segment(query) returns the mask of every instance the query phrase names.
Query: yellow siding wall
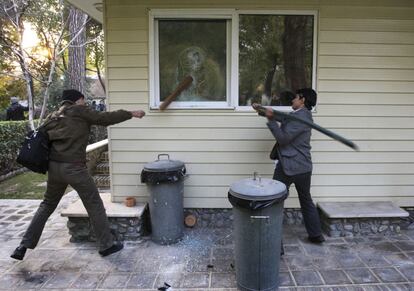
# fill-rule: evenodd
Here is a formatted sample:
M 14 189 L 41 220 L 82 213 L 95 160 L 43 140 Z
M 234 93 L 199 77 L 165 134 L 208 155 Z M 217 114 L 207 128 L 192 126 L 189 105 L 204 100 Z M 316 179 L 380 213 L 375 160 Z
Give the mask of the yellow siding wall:
M 148 8 L 209 8 L 213 7 L 248 9 L 314 9 L 319 11 L 317 71 L 317 86 L 319 101 L 314 118 L 317 123 L 353 140 L 360 146 L 361 152 L 355 152 L 315 131 L 312 139 L 314 167 L 312 193 L 315 201 L 340 201 L 391 200 L 402 206 L 414 204 L 414 2 L 410 0 L 284 0 L 280 1 L 214 0 L 139 1 L 129 0 L 107 0 L 105 6 L 108 90 L 110 110 L 143 108 L 149 113 L 143 120 L 135 119 L 110 128 L 110 161 L 113 197 L 115 201 L 122 201 L 124 197 L 133 195 L 146 201 L 147 190 L 139 181 L 139 174 L 144 164 L 156 159 L 158 153 L 169 153 L 172 159 L 182 160 L 186 163 L 190 176 L 185 182 L 185 207 L 228 207 L 227 194 L 230 183 L 250 176 L 256 170 L 264 177 L 272 177 L 273 166 L 267 154 L 274 143 L 263 119 L 252 113 L 235 112 L 231 110 L 211 111 L 194 110 L 158 112 L 149 110 Z M 286 206 L 298 206 L 297 195 L 293 187 Z

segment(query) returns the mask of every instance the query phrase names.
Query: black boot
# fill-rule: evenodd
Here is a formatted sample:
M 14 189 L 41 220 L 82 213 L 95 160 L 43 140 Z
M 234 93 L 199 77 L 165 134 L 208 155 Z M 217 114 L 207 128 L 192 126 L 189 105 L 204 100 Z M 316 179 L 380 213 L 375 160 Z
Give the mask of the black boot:
M 114 243 L 111 247 L 102 251 L 99 251 L 99 254 L 104 257 L 117 252 L 123 249 L 123 244 L 119 242 L 118 243 Z
M 324 242 L 325 241 L 325 237 L 324 239 L 323 235 L 318 235 L 320 236 L 312 237 L 309 236 L 308 239 L 311 243 L 320 244 Z
M 17 247 L 11 255 L 10 257 L 15 259 L 18 260 L 23 260 L 24 257 L 27 249 L 25 246 L 21 245 Z

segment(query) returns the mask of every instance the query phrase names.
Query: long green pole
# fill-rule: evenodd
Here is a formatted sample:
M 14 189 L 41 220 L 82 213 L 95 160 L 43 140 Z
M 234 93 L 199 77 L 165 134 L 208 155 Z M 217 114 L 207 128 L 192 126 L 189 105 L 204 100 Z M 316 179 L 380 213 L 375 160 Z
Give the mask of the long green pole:
M 290 120 L 294 120 L 305 124 L 314 129 L 340 142 L 357 151 L 359 150 L 358 146 L 353 142 L 325 128 L 320 126 L 317 124 L 307 120 L 305 120 L 292 114 L 287 114 L 287 113 L 272 109 L 274 114 L 285 118 Z M 258 106 L 255 108 L 259 115 L 260 115 L 264 116 L 267 108 L 262 106 Z

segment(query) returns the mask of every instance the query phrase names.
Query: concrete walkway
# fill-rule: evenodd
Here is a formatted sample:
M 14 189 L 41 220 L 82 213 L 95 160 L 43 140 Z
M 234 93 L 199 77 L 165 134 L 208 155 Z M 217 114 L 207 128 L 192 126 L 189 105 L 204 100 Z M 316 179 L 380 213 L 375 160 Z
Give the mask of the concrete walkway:
M 231 230 L 226 228 L 216 229 L 187 229 L 183 241 L 173 246 L 158 246 L 146 238 L 139 242 L 127 242 L 123 251 L 105 258 L 100 257 L 93 243 L 70 244 L 66 228 L 66 218 L 62 218 L 57 211 L 51 218 L 46 227 L 38 247 L 34 251 L 29 250 L 24 261 L 20 262 L 10 259 L 9 255 L 18 244 L 22 235 L 39 203 L 32 200 L 0 200 L 0 289 L 7 290 L 156 290 L 166 282 L 173 287 L 167 290 L 236 290 L 235 275 L 233 267 L 233 247 Z M 321 246 L 306 243 L 304 226 L 285 226 L 284 233 L 285 254 L 282 259 L 280 272 L 281 290 L 414 290 L 414 230 L 405 230 L 398 236 L 377 236 L 347 239 L 341 238 L 329 239 Z M 66 196 L 59 207 L 66 204 L 77 197 Z

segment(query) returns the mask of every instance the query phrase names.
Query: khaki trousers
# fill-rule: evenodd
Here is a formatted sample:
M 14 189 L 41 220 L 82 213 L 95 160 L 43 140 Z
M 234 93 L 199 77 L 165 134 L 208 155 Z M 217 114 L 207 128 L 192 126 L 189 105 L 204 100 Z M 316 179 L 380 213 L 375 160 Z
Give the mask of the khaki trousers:
M 96 186 L 86 167 L 85 163 L 66 163 L 51 161 L 50 160 L 48 174 L 47 189 L 44 195 L 44 199 L 41 203 L 22 239 L 22 244 L 28 248 L 33 248 L 37 245 L 47 220 L 56 208 L 64 193 L 69 184 L 73 189 L 77 191 L 86 209 L 96 236 L 98 245 L 100 251 L 107 249 L 113 245 L 113 237 L 110 231 L 109 222 L 103 204 Z

